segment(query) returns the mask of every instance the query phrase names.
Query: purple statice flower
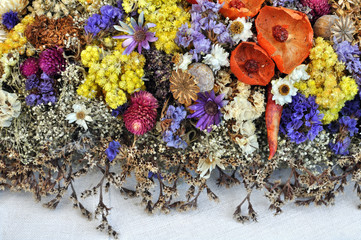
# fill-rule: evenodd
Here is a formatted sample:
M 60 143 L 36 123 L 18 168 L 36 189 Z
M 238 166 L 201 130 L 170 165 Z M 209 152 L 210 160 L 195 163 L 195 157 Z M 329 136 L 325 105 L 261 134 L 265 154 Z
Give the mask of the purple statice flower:
M 353 76 L 358 84 L 359 85 L 361 85 L 361 63 L 360 58 L 361 52 L 357 44 L 353 45 L 350 42 L 346 41 L 339 43 L 334 39 L 334 43 L 333 47 L 335 50 L 338 56 L 338 60 L 346 64 L 346 68 L 349 72 L 353 74 Z
M 9 30 L 13 29 L 20 21 L 18 15 L 18 13 L 13 11 L 11 11 L 4 13 L 2 16 L 2 24 Z
M 348 137 L 343 138 L 345 139 L 340 139 L 340 140 L 335 142 L 331 142 L 329 143 L 330 147 L 335 154 L 342 155 L 347 155 L 349 154 L 349 150 L 348 149 L 351 143 L 351 139 Z
M 92 16 L 88 18 L 87 22 L 84 28 L 86 33 L 89 34 L 93 34 L 94 37 L 96 35 L 103 29 L 101 28 L 102 24 L 102 20 L 101 15 L 97 14 L 93 14 Z
M 124 13 L 119 8 L 111 6 L 112 5 L 106 5 L 100 8 L 101 15 L 101 22 L 100 26 L 102 30 L 108 29 L 109 28 L 116 24 L 117 22 L 121 20 Z
M 33 94 L 29 94 L 25 99 L 26 103 L 28 106 L 32 106 L 37 105 L 37 102 L 40 98 L 41 97 L 37 94 L 31 93 Z
M 228 102 L 227 100 L 223 100 L 224 98 L 224 94 L 219 94 L 221 95 L 216 96 L 213 90 L 203 93 L 198 93 L 198 99 L 195 104 L 188 108 L 196 112 L 188 116 L 188 118 L 198 118 L 199 120 L 195 126 L 201 130 L 207 129 L 208 132 L 211 132 L 212 128 L 211 125 L 218 125 L 221 121 L 222 114 L 220 109 L 224 107 Z
M 39 84 L 38 89 L 42 94 L 52 92 L 50 91 L 54 91 L 53 85 L 52 81 L 43 81 Z
M 142 48 L 146 49 L 150 49 L 149 42 L 154 42 L 158 39 L 153 32 L 149 32 L 148 29 L 157 26 L 152 23 L 148 23 L 144 25 L 144 12 L 141 13 L 138 19 L 138 23 L 131 17 L 131 23 L 132 27 L 121 21 L 119 21 L 121 26 L 113 25 L 116 30 L 125 32 L 130 35 L 124 35 L 112 37 L 118 39 L 126 39 L 122 45 L 124 48 L 127 47 L 123 53 L 129 55 L 138 45 L 138 51 L 141 55 Z
M 110 142 L 108 147 L 105 151 L 106 154 L 109 160 L 109 161 L 113 161 L 114 159 L 120 151 L 119 149 L 121 146 L 121 144 L 117 141 L 114 141 Z
M 273 0 L 273 6 L 276 7 L 280 7 L 278 6 L 285 7 L 285 4 L 288 3 L 292 3 L 296 0 Z
M 193 40 L 193 36 L 192 34 L 193 30 L 189 28 L 187 24 L 185 22 L 178 30 L 178 32 L 177 32 L 175 41 L 177 45 L 182 47 L 187 48 Z
M 177 133 L 177 132 L 180 127 L 181 122 L 186 118 L 187 113 L 183 106 L 177 107 L 170 105 L 167 110 L 166 114 L 165 115 L 161 120 L 162 121 L 169 120 L 167 121 L 171 120 L 171 123 L 168 129 L 166 129 L 163 133 L 163 141 L 166 142 L 168 147 L 180 148 L 184 149 L 187 147 L 187 143 L 183 140 L 181 138 Z
M 120 106 L 115 109 L 112 109 L 112 111 L 111 115 L 115 117 L 116 117 L 123 114 L 126 110 L 128 108 L 128 104 L 126 103 Z
M 43 93 L 37 103 L 37 105 L 42 104 L 47 104 L 52 103 L 50 104 L 55 104 L 57 100 L 56 95 L 54 91 L 50 91 L 52 92 Z
M 361 101 L 359 96 L 356 96 L 354 100 L 346 102 L 345 106 L 341 109 L 340 114 L 339 120 L 333 122 L 328 125 L 328 130 L 336 136 L 329 144 L 332 150 L 336 154 L 345 155 L 349 154 L 348 149 L 351 142 L 350 137 L 354 136 L 355 133 L 358 133 L 358 129 L 357 124 L 358 120 L 361 116 L 361 112 L 360 105 Z
M 292 142 L 299 144 L 307 140 L 313 141 L 315 138 L 323 129 L 321 121 L 323 116 L 318 109 L 318 105 L 315 101 L 315 97 L 313 96 L 307 98 L 299 92 L 297 95 L 292 98 L 292 102 L 285 107 L 284 108 L 282 114 L 280 126 L 280 132 L 288 136 Z
M 32 74 L 32 75 L 28 77 L 25 83 L 25 89 L 28 91 L 34 88 L 37 88 L 39 85 L 40 81 L 36 74 Z
M 200 54 L 205 55 L 203 54 L 208 54 L 211 48 L 211 46 L 212 42 L 208 39 L 204 38 L 202 39 L 201 39 L 193 41 L 194 50 L 193 48 L 190 52 L 192 55 L 193 53 L 193 60 L 194 58 L 197 62 L 198 60 L 198 54 Z
M 152 177 L 158 178 L 158 174 L 156 173 L 151 172 L 153 171 L 149 171 L 148 176 L 149 179 L 154 178 Z M 162 175 L 160 174 L 159 173 L 159 178 L 162 179 L 163 179 Z

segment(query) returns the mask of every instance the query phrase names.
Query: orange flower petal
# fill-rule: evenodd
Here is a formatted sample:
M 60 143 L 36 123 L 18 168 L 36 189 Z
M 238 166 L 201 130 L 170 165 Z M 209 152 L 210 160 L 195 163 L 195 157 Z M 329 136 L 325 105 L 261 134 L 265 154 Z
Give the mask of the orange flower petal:
M 259 11 L 261 7 L 261 6 L 265 0 L 241 0 L 241 1 L 244 5 L 245 6 L 239 9 L 233 7 L 232 8 L 230 4 L 232 0 L 218 0 L 218 2 L 222 4 L 224 1 L 225 3 L 220 12 L 223 16 L 227 17 L 233 20 L 239 17 L 254 17 Z
M 266 86 L 274 75 L 274 71 L 275 65 L 274 63 L 264 50 L 255 43 L 251 42 L 242 42 L 233 50 L 231 55 L 230 62 L 230 67 L 233 74 L 241 81 L 248 84 L 253 85 L 261 85 Z M 248 60 L 255 60 L 258 64 L 259 68 L 257 72 L 254 73 L 247 71 L 245 65 Z
M 261 10 L 256 20 L 256 27 L 258 35 L 257 38 L 261 47 L 266 50 L 270 57 L 275 61 L 278 68 L 281 72 L 287 74 L 291 73 L 293 69 L 302 63 L 308 56 L 312 47 L 313 31 L 309 20 L 306 14 L 286 8 L 265 6 Z M 284 27 L 288 32 L 288 39 L 284 42 L 280 42 L 275 39 L 272 28 L 278 25 Z

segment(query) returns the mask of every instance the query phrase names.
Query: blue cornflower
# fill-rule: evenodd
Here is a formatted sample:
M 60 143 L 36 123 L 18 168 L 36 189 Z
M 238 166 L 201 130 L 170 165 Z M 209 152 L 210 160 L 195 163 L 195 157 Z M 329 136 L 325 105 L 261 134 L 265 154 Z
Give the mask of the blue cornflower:
M 18 13 L 13 11 L 9 11 L 9 12 L 3 14 L 2 17 L 2 24 L 9 30 L 13 29 L 20 21 L 18 15 Z
M 114 159 L 120 151 L 119 149 L 121 146 L 121 144 L 117 141 L 114 141 L 110 142 L 108 147 L 105 151 L 106 154 L 109 160 L 109 161 L 113 161 Z
M 315 138 L 323 129 L 321 121 L 323 116 L 318 109 L 318 105 L 315 101 L 315 97 L 311 96 L 312 97 L 307 98 L 299 92 L 297 95 L 292 98 L 292 102 L 286 106 L 283 110 L 281 120 L 280 129 L 281 133 L 285 134 L 289 137 L 292 142 L 301 143 L 307 140 L 313 141 Z

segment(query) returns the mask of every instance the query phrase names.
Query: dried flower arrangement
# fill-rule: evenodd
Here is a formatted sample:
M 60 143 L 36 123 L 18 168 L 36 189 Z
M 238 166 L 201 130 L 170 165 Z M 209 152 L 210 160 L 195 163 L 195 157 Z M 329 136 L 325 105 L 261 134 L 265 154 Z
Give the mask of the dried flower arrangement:
M 197 207 L 197 199 L 204 191 L 213 201 L 218 201 L 217 194 L 207 185 L 207 178 L 217 177 L 219 186 L 230 187 L 237 184 L 242 184 L 248 193 L 235 209 L 234 218 L 239 221 L 257 220 L 256 206 L 251 205 L 252 189 L 264 189 L 272 210 L 278 215 L 286 203 L 326 205 L 333 204 L 336 194 L 343 191 L 345 185 L 352 182 L 361 200 L 361 136 L 359 132 L 361 112 L 361 24 L 360 2 L 356 0 L 279 0 L 260 1 L 226 0 L 33 0 L 3 0 L 0 4 L 0 190 L 33 191 L 36 201 L 50 195 L 55 198 L 43 205 L 54 209 L 69 190 L 75 207 L 87 218 L 101 217 L 99 228 L 115 238 L 119 235 L 107 220 L 111 208 L 103 200 L 103 194 L 111 187 L 119 189 L 121 194 L 140 198 L 147 212 L 160 211 L 166 213 L 174 209 L 184 211 Z M 95 188 L 79 191 L 74 185 L 76 179 L 93 171 L 99 171 L 103 176 Z M 290 176 L 285 180 L 272 180 L 271 176 L 278 168 L 290 168 Z M 99 196 L 99 203 L 94 211 L 86 209 L 82 203 L 86 197 Z M 133 189 L 125 188 L 124 184 L 133 174 L 137 182 Z M 180 195 L 177 187 L 182 184 L 189 188 L 184 197 Z M 159 188 L 159 196 L 152 195 L 152 188 Z M 245 214 L 244 204 L 249 204 Z

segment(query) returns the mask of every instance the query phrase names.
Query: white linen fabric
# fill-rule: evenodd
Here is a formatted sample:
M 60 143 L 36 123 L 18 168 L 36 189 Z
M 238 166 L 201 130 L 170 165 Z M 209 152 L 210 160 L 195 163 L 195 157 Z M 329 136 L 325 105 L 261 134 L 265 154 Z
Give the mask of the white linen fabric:
M 218 203 L 210 201 L 205 192 L 200 195 L 197 209 L 186 212 L 172 212 L 167 215 L 157 213 L 152 215 L 145 213 L 140 198 L 129 199 L 114 189 L 105 194 L 104 199 L 105 205 L 113 207 L 108 218 L 110 223 L 119 233 L 119 239 L 164 240 L 181 240 L 185 239 L 196 240 L 226 240 L 230 239 L 259 240 L 291 240 L 295 239 L 310 240 L 361 240 L 361 210 L 356 209 L 360 202 L 351 185 L 346 187 L 345 193 L 336 197 L 336 205 L 329 207 L 317 207 L 313 205 L 306 207 L 298 207 L 292 203 L 283 207 L 284 213 L 274 216 L 273 211 L 268 210 L 269 204 L 262 191 L 256 191 L 250 196 L 254 208 L 258 214 L 258 222 L 251 222 L 243 224 L 236 222 L 232 217 L 235 208 L 242 200 L 246 196 L 246 192 L 240 184 L 230 188 L 216 187 L 214 176 L 209 181 L 212 190 L 216 193 L 220 200 Z M 89 221 L 81 215 L 80 211 L 72 208 L 72 203 L 68 196 L 62 200 L 56 210 L 50 210 L 35 202 L 30 193 L 16 193 L 3 190 L 0 194 L 0 240 L 107 240 L 111 238 L 95 229 L 99 222 L 98 220 Z M 96 173 L 75 181 L 75 187 L 79 196 L 81 191 L 96 185 L 100 178 Z M 98 203 L 98 196 L 92 196 L 81 201 L 88 210 L 93 211 Z M 187 185 L 183 183 L 181 187 L 185 191 Z M 247 204 L 241 209 L 246 212 Z

